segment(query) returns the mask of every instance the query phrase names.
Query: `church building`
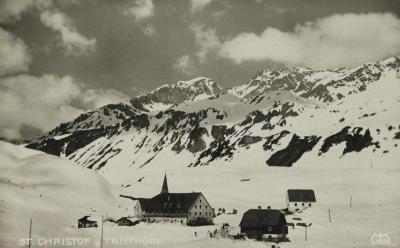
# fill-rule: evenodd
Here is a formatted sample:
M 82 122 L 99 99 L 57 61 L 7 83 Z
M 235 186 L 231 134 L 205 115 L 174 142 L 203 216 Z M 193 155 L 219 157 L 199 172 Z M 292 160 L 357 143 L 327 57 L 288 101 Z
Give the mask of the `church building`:
M 142 200 L 141 213 L 141 220 L 148 222 L 175 222 L 187 225 L 211 225 L 215 216 L 214 210 L 201 192 L 183 193 L 173 193 L 169 192 L 167 180 L 167 176 L 165 174 L 161 191 L 159 194 L 145 201 Z

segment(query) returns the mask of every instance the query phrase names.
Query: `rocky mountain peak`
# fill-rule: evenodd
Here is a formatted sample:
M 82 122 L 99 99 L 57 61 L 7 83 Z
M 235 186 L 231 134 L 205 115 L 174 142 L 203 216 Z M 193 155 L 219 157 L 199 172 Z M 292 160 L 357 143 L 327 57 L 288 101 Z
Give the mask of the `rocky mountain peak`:
M 198 100 L 205 99 L 215 96 L 222 93 L 223 90 L 214 80 L 204 77 L 199 77 L 191 80 L 185 81 L 179 81 L 175 83 L 171 84 L 166 84 L 144 95 L 141 95 L 132 99 L 131 101 L 132 105 L 139 109 L 146 111 L 159 110 L 165 109 L 174 105 L 186 102 Z

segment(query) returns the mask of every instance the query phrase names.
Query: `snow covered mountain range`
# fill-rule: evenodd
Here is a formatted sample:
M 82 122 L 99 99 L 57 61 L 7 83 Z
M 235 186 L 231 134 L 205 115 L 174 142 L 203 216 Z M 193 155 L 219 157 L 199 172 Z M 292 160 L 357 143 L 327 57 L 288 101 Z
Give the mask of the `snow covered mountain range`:
M 399 149 L 400 129 L 398 119 L 400 115 L 400 58 L 392 57 L 383 61 L 365 64 L 355 68 L 343 68 L 332 70 L 315 70 L 299 67 L 274 71 L 263 70 L 243 85 L 225 90 L 214 81 L 204 77 L 162 86 L 146 94 L 135 97 L 128 102 L 107 105 L 97 110 L 82 114 L 74 120 L 60 125 L 41 137 L 31 141 L 25 146 L 59 156 L 64 156 L 82 166 L 97 171 L 109 180 L 128 187 L 153 170 L 167 170 L 173 166 L 177 168 L 212 166 L 216 167 L 239 163 L 247 167 L 246 160 L 254 164 L 269 167 L 313 166 L 318 167 L 328 166 L 333 163 L 363 164 L 367 161 L 386 161 L 389 167 Z

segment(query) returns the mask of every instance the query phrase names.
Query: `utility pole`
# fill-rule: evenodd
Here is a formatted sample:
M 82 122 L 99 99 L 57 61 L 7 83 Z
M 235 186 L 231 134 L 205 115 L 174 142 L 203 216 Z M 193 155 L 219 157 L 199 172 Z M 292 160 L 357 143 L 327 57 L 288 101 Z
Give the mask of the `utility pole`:
M 32 218 L 30 218 L 30 223 L 29 234 L 28 247 L 31 248 L 31 238 L 32 224 Z
M 305 241 L 307 241 L 307 224 L 305 227 Z
M 100 246 L 101 244 L 100 248 L 103 248 L 103 217 L 102 215 L 101 224 L 101 237 Z
M 311 223 L 307 225 L 308 224 L 304 223 L 305 233 L 305 241 L 309 240 L 308 239 L 307 232 L 308 227 L 309 227 L 313 224 Z
M 329 208 L 328 211 L 329 220 L 331 223 L 331 212 Z
M 350 209 L 352 206 L 352 196 L 350 196 Z

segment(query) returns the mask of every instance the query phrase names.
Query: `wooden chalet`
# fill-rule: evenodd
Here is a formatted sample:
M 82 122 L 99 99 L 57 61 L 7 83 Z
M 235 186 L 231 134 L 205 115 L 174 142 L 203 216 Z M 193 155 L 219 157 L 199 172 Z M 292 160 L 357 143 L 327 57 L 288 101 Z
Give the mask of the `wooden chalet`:
M 287 223 L 284 214 L 280 210 L 268 209 L 261 209 L 260 207 L 257 209 L 251 209 L 245 212 L 239 225 L 241 233 L 245 235 L 250 238 L 259 239 L 274 239 L 281 240 L 285 239 L 288 232 Z

